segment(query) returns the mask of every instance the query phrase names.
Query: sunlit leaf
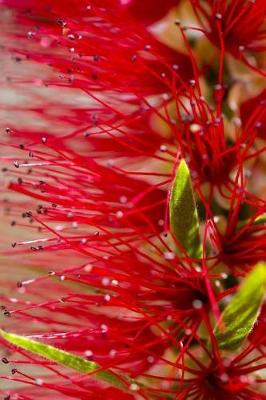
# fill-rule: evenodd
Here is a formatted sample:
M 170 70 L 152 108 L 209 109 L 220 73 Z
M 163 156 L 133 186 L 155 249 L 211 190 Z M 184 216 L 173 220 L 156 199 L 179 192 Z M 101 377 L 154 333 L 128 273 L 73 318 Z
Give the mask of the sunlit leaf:
M 198 215 L 189 170 L 185 161 L 181 160 L 176 172 L 176 174 L 171 191 L 169 211 L 170 211 L 170 226 L 172 231 L 176 238 L 190 256 L 198 258 L 202 256 L 202 248 L 200 240 Z
M 95 371 L 96 372 L 92 374 L 94 378 L 106 382 L 115 387 L 122 389 L 126 389 L 127 388 L 124 377 L 123 379 L 109 371 L 100 370 L 100 366 L 95 363 L 82 358 L 76 355 L 69 353 L 65 351 L 29 338 L 0 330 L 0 333 L 3 338 L 9 342 L 23 349 L 57 363 L 65 366 L 77 371 L 81 373 L 91 373 Z
M 266 263 L 259 263 L 245 279 L 237 292 L 231 301 L 222 313 L 221 320 L 216 329 L 215 332 L 218 343 L 220 349 L 231 351 L 235 350 L 241 346 L 251 331 L 258 317 L 265 293 L 266 283 Z
M 263 214 L 255 219 L 254 224 L 262 224 L 266 223 L 266 213 L 264 214 Z

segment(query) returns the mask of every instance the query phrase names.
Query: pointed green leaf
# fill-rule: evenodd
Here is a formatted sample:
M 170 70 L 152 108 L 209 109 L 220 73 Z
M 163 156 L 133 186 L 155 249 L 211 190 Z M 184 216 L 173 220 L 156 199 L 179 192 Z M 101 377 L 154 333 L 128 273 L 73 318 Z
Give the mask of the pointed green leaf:
M 266 223 L 266 213 L 263 214 L 255 219 L 254 224 L 262 224 Z
M 222 313 L 221 320 L 215 330 L 215 334 L 218 342 L 219 348 L 224 350 L 233 351 L 240 347 L 251 331 L 257 319 L 264 297 L 266 286 L 266 263 L 259 263 L 245 279 L 240 287 L 239 291 L 235 295 L 232 300 Z
M 176 175 L 171 190 L 169 210 L 170 212 L 170 226 L 173 233 L 177 239 L 191 257 L 200 258 L 202 255 L 202 249 L 199 232 L 199 223 L 197 210 L 189 170 L 185 160 L 181 160 L 176 172 Z
M 30 339 L 27 337 L 22 336 L 0 330 L 0 335 L 6 340 L 14 345 L 15 345 L 30 352 L 45 358 L 46 359 L 53 361 L 77 371 L 81 373 L 91 373 L 95 370 L 94 378 L 106 382 L 115 387 L 119 388 L 123 390 L 127 389 L 126 383 L 123 383 L 127 380 L 124 377 L 120 379 L 119 376 L 109 371 L 100 371 L 100 366 L 93 362 L 84 359 L 76 355 L 69 353 L 65 351 L 43 343 Z

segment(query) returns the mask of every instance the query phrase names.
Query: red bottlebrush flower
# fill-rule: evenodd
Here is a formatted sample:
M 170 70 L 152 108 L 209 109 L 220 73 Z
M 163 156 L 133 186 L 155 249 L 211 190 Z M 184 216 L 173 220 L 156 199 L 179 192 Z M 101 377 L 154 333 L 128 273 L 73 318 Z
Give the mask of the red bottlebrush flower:
M 17 65 L 3 70 L 7 78 L 2 88 L 22 94 L 22 100 L 1 100 L 0 107 L 7 121 L 1 140 L 4 180 L 1 204 L 13 230 L 6 233 L 12 247 L 2 251 L 13 269 L 2 277 L 1 310 L 5 318 L 0 331 L 0 341 L 3 348 L 1 378 L 5 383 L 3 392 L 7 399 L 49 399 L 194 400 L 262 400 L 264 343 L 264 306 L 256 323 L 262 302 L 264 282 L 251 282 L 249 291 L 238 300 L 239 285 L 256 263 L 265 261 L 265 207 L 263 179 L 265 166 L 262 128 L 265 124 L 264 93 L 248 98 L 240 96 L 240 106 L 232 111 L 228 98 L 235 81 L 224 53 L 229 52 L 239 58 L 241 47 L 255 52 L 264 49 L 258 43 L 264 35 L 261 18 L 265 8 L 262 2 L 244 5 L 239 14 L 240 1 L 191 1 L 192 7 L 185 1 L 150 2 L 108 0 L 32 1 L 3 0 L 8 18 L 3 23 L 3 48 Z M 202 33 L 219 47 L 221 53 L 218 65 L 211 58 L 206 68 L 211 74 L 203 74 Z M 35 344 L 30 348 L 8 340 L 5 331 L 15 332 Z M 180 18 L 173 23 L 168 12 L 172 7 Z M 226 315 L 236 297 L 236 307 L 230 320 Z M 219 328 L 228 341 L 226 348 L 219 338 Z M 45 344 L 46 353 L 37 352 L 38 344 Z M 197 20 L 201 26 L 187 26 L 187 21 Z M 237 341 L 237 349 L 230 347 L 230 340 Z M 148 25 L 165 17 L 163 24 Z M 249 91 L 257 84 L 250 78 Z
M 266 8 L 264 0 L 242 0 L 218 1 L 208 0 L 206 3 L 200 0 L 191 0 L 192 7 L 194 7 L 200 22 L 203 24 L 206 36 L 221 49 L 223 55 L 225 50 L 230 52 L 237 58 L 242 60 L 248 65 L 259 72 L 265 74 L 262 70 L 253 65 L 248 56 L 249 53 L 254 54 L 265 51 L 265 18 Z
M 250 398 L 255 400 L 261 400 L 265 398 L 263 394 L 257 392 L 255 388 L 256 386 L 256 381 L 251 374 L 256 370 L 259 371 L 263 366 L 263 356 L 259 356 L 257 360 L 261 360 L 262 365 L 254 368 L 251 366 L 256 357 L 252 352 L 253 344 L 249 349 L 241 353 L 234 357 L 230 357 L 222 359 L 214 357 L 206 366 L 202 365 L 200 359 L 198 359 L 198 370 L 194 372 L 195 376 L 190 379 L 185 386 L 179 397 L 180 398 L 216 399 L 219 400 L 227 399 L 234 400 L 238 398 Z
M 246 269 L 255 264 L 259 261 L 264 260 L 266 256 L 265 248 L 266 242 L 266 235 L 265 226 L 262 224 L 257 224 L 253 221 L 249 222 L 237 231 L 230 234 L 225 234 L 223 238 L 221 238 L 222 248 L 219 257 L 221 261 L 227 264 L 233 268 L 237 267 L 240 268 Z

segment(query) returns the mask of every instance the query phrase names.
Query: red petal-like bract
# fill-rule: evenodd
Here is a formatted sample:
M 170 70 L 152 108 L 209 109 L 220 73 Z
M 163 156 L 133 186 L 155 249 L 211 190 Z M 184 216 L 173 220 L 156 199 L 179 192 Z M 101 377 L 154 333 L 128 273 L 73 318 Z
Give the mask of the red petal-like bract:
M 3 398 L 25 400 L 42 399 L 145 400 L 264 400 L 262 386 L 265 381 L 265 308 L 245 345 L 237 352 L 228 355 L 219 349 L 214 333 L 215 322 L 220 313 L 220 304 L 236 291 L 239 283 L 255 264 L 266 259 L 265 188 L 261 182 L 265 176 L 265 90 L 258 88 L 263 70 L 256 54 L 265 50 L 264 1 L 224 0 L 157 1 L 79 0 L 2 0 L 3 14 L 2 42 L 3 52 L 17 64 L 10 70 L 4 69 L 5 81 L 0 80 L 4 93 L 16 91 L 17 102 L 1 96 L 0 108 L 3 118 L 1 141 L 4 178 L 1 202 L 13 231 L 1 232 L 4 240 L 10 240 L 12 248 L 3 250 L 5 263 L 1 277 L 1 308 L 4 318 L 2 328 L 52 345 L 96 362 L 100 368 L 128 378 L 125 391 L 98 380 L 95 375 L 79 374 L 0 340 L 4 350 L 1 377 Z M 203 258 L 193 259 L 170 233 L 168 217 L 169 193 L 178 163 L 182 157 L 188 164 L 199 209 L 203 249 Z M 245 84 L 245 94 L 230 108 L 232 92 L 238 83 L 235 71 L 238 67 L 251 80 Z M 164 37 L 162 24 L 171 26 L 172 45 Z M 170 19 L 179 9 L 184 21 Z M 206 46 L 210 56 L 206 66 Z

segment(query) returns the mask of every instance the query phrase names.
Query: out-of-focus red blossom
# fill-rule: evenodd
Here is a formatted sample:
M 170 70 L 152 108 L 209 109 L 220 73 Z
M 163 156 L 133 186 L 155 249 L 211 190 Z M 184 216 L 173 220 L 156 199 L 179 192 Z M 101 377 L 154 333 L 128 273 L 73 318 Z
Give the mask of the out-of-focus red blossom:
M 4 371 L 1 377 L 15 386 L 3 391 L 6 399 L 28 399 L 186 400 L 266 400 L 259 387 L 265 380 L 259 375 L 265 366 L 264 308 L 248 340 L 238 353 L 228 355 L 219 349 L 213 331 L 213 324 L 219 310 L 219 302 L 237 290 L 238 281 L 258 262 L 266 259 L 266 225 L 257 221 L 266 213 L 266 201 L 250 188 L 253 174 L 259 170 L 260 156 L 265 150 L 260 143 L 265 137 L 265 91 L 242 102 L 234 119 L 225 106 L 228 90 L 222 81 L 227 51 L 249 65 L 245 50 L 254 54 L 265 49 L 263 21 L 265 2 L 215 1 L 190 0 L 204 35 L 221 50 L 215 86 L 201 72 L 200 56 L 192 46 L 187 27 L 176 21 L 172 28 L 184 39 L 183 53 L 165 45 L 146 26 L 158 21 L 182 1 L 160 1 L 76 0 L 62 1 L 2 0 L 3 4 L 14 10 L 15 21 L 5 24 L 6 48 L 23 69 L 32 64 L 41 67 L 41 71 L 11 77 L 11 82 L 33 90 L 29 104 L 13 104 L 13 110 L 36 116 L 26 128 L 15 120 L 2 135 L 1 144 L 8 156 L 2 157 L 9 182 L 2 202 L 13 226 L 23 230 L 22 239 L 12 238 L 12 251 L 22 268 L 38 266 L 38 277 L 17 282 L 17 295 L 1 295 L 2 310 L 6 318 L 3 328 L 39 340 L 96 362 L 100 368 L 127 377 L 125 390 L 114 388 L 90 376 L 73 372 L 8 344 L 0 338 L 5 350 L 3 362 L 11 371 L 10 376 Z M 179 159 L 184 158 L 188 164 L 200 211 L 204 243 L 204 258 L 192 259 L 169 232 L 168 211 L 169 191 Z M 43 98 L 41 104 L 36 90 L 45 88 L 51 98 L 56 88 L 56 99 Z M 13 282 L 6 279 L 3 283 L 10 293 L 14 291 Z M 35 119 L 45 120 L 46 126 L 41 126 Z M 226 215 L 225 227 L 219 222 Z M 253 70 L 263 72 L 252 64 Z M 30 231 L 29 239 L 23 231 Z
M 143 1 L 139 0 L 119 0 L 122 7 L 123 8 L 132 15 L 144 22 L 148 24 L 161 19 L 170 9 L 177 6 L 180 0 L 167 0 L 160 2 L 155 3 L 154 0 L 147 0 Z

